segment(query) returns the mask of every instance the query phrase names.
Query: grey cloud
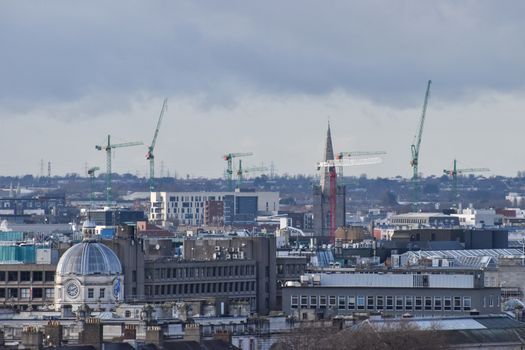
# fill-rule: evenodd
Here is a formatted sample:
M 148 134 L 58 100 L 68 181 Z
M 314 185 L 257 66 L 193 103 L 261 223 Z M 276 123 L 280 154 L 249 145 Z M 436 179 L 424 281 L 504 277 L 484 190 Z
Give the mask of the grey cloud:
M 343 1 L 321 2 L 316 1 L 210 2 L 179 1 L 35 2 L 3 2 L 0 6 L 0 49 L 2 53 L 0 99 L 3 104 L 28 105 L 42 101 L 69 101 L 95 94 L 203 95 L 207 103 L 231 103 L 240 92 L 252 91 L 271 95 L 290 94 L 326 94 L 338 89 L 386 104 L 413 104 L 422 100 L 426 79 L 433 78 L 441 97 L 455 99 L 472 90 L 511 90 L 524 88 L 522 76 L 525 53 L 523 15 L 525 3 L 518 1 L 395 1 Z

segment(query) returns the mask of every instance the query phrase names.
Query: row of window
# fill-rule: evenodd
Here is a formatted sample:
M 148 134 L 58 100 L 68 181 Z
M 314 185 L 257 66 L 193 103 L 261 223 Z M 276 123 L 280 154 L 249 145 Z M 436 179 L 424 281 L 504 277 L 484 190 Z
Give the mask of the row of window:
M 211 201 L 218 200 L 222 200 L 224 199 L 220 196 L 214 197 L 216 196 L 170 196 L 169 201 L 172 202 L 180 202 L 178 201 L 185 202 L 201 202 L 209 200 Z
M 46 299 L 54 299 L 54 288 L 0 288 L 0 299 L 5 298 L 13 298 L 17 299 L 19 298 L 23 299 L 38 298 L 42 298 L 45 296 Z
M 380 311 L 384 310 L 407 311 L 470 311 L 472 307 L 472 301 L 470 296 L 424 296 L 373 296 L 353 295 L 349 296 L 301 295 L 292 295 L 290 300 L 291 304 L 291 308 L 329 308 L 343 310 L 367 310 Z M 493 307 L 495 302 L 499 303 L 499 299 L 490 296 L 488 306 Z M 484 300 L 484 308 L 486 306 Z
M 245 276 L 253 276 L 255 273 L 255 265 L 237 265 L 235 266 L 224 266 L 202 267 L 172 268 L 168 268 L 146 269 L 146 279 L 149 280 L 186 278 L 213 277 Z
M 196 219 L 198 217 L 203 218 L 204 212 L 205 211 L 200 211 L 199 208 L 196 208 L 194 212 L 191 208 L 184 209 L 186 208 L 174 208 L 172 209 L 168 208 L 167 213 L 169 214 L 173 213 L 174 214 L 182 214 L 191 215 L 191 218 L 193 218 L 193 213 L 197 213 L 195 215 Z M 178 216 L 183 217 L 185 217 L 186 216 L 180 215 Z
M 240 282 L 205 283 L 178 284 L 168 285 L 153 285 L 155 286 L 147 285 L 145 287 L 145 292 L 146 296 L 178 295 L 189 294 L 203 294 L 212 293 L 235 292 L 255 292 L 255 281 L 242 281 Z
M 0 282 L 41 282 L 45 280 L 47 282 L 53 282 L 55 278 L 55 271 L 0 271 Z
M 278 264 L 277 267 L 277 274 L 286 274 L 299 275 L 304 273 L 306 266 L 305 264 Z

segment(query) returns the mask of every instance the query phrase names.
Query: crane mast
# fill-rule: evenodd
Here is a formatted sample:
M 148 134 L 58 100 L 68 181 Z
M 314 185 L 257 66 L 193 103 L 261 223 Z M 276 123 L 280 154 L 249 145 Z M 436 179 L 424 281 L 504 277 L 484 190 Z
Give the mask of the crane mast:
M 242 157 L 251 156 L 254 154 L 250 152 L 246 152 L 244 153 L 228 153 L 223 156 L 223 158 L 227 163 L 227 168 L 225 174 L 226 179 L 227 183 L 228 191 L 232 191 L 233 189 L 233 172 L 234 174 L 233 165 L 233 159 Z
M 486 172 L 491 170 L 488 168 L 465 168 L 457 169 L 457 161 L 455 158 L 453 162 L 453 167 L 451 170 L 445 169 L 443 171 L 444 174 L 452 176 L 453 184 L 452 193 L 452 197 L 453 205 L 456 205 L 455 201 L 457 201 L 459 197 L 458 190 L 458 174 L 473 173 Z
M 330 188 L 329 201 L 330 210 L 329 213 L 329 225 L 330 243 L 335 244 L 335 232 L 337 224 L 336 214 L 337 204 L 337 176 L 336 167 L 356 166 L 363 165 L 369 165 L 381 163 L 382 159 L 378 157 L 371 157 L 369 158 L 363 158 L 343 159 L 329 160 L 317 163 L 317 169 L 319 170 L 327 168 L 328 170 Z
M 153 138 L 146 155 L 146 159 L 149 160 L 150 169 L 149 184 L 150 192 L 153 192 L 155 189 L 155 178 L 154 151 L 157 139 L 161 124 L 164 114 L 168 107 L 167 102 L 167 98 L 165 98 L 161 110 L 157 123 Z
M 413 188 L 413 196 L 414 206 L 416 207 L 419 200 L 419 174 L 418 170 L 419 160 L 419 155 L 422 138 L 424 124 L 426 113 L 430 92 L 431 80 L 429 80 L 427 86 L 423 107 L 418 129 L 413 142 L 411 146 L 411 151 L 412 155 L 411 164 L 413 172 L 412 178 Z
M 96 145 L 95 148 L 97 150 L 106 151 L 106 201 L 107 206 L 111 206 L 112 196 L 112 170 L 111 151 L 116 148 L 129 147 L 134 146 L 143 145 L 143 142 L 135 141 L 137 142 L 131 142 L 116 144 L 111 144 L 111 138 L 109 134 L 107 137 L 107 145 Z
M 87 172 L 90 178 L 91 191 L 90 192 L 90 207 L 93 208 L 94 208 L 94 202 L 95 182 L 95 172 L 99 170 L 100 168 L 97 166 L 93 167 L 91 167 Z

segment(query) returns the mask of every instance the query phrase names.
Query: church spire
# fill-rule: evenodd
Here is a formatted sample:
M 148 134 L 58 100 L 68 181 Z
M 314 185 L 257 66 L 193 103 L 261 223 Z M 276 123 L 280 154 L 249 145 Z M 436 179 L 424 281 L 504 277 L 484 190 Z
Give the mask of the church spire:
M 331 133 L 330 122 L 328 122 L 328 126 L 324 154 L 324 161 L 330 161 L 334 160 L 334 155 L 332 141 Z M 321 173 L 320 181 L 320 185 L 323 192 L 329 191 L 330 185 L 330 176 L 328 167 L 324 167 Z
M 333 149 L 331 133 L 330 123 L 328 120 L 328 126 L 326 139 L 325 152 L 324 157 L 324 161 L 334 160 L 334 156 Z

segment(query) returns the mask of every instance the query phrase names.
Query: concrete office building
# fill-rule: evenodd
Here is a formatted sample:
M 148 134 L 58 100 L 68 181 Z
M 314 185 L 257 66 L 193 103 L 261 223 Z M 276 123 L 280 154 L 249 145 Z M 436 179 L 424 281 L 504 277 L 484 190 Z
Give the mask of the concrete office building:
M 437 274 L 426 271 L 407 271 L 403 273 L 336 273 L 330 274 L 324 273 L 310 274 L 302 277 L 302 283 L 291 283 L 283 289 L 283 312 L 305 320 L 328 318 L 338 315 L 349 315 L 355 312 L 381 312 L 399 317 L 407 313 L 418 316 L 432 316 L 465 315 L 475 311 L 481 314 L 500 313 L 500 288 L 485 287 L 482 272 L 474 270 L 461 273 L 460 271 L 445 271 L 441 268 Z
M 269 215 L 276 214 L 279 210 L 279 192 L 259 192 L 244 190 L 238 190 L 234 192 L 151 192 L 151 205 L 149 217 L 150 221 L 165 225 L 166 222 L 173 222 L 179 225 L 194 226 L 202 226 L 207 223 L 213 225 L 222 221 L 222 225 L 243 226 L 254 225 L 257 215 Z M 219 218 L 218 211 L 222 209 L 222 218 Z M 216 202 L 222 202 L 222 206 Z

